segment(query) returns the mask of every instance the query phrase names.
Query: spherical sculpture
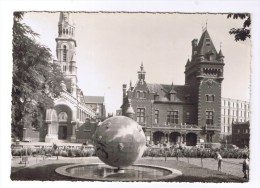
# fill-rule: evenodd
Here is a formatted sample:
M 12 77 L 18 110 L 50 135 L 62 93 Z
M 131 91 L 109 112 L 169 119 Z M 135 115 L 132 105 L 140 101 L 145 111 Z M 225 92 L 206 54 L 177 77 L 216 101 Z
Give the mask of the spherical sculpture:
M 101 160 L 105 163 L 111 166 L 120 168 L 121 167 L 126 167 L 131 165 L 140 157 L 141 157 L 144 151 L 146 142 L 144 133 L 141 126 L 136 122 L 128 117 L 122 116 L 114 116 L 116 117 L 111 117 L 107 119 L 98 126 L 95 132 L 94 137 L 94 142 L 95 146 L 96 154 L 99 158 Z

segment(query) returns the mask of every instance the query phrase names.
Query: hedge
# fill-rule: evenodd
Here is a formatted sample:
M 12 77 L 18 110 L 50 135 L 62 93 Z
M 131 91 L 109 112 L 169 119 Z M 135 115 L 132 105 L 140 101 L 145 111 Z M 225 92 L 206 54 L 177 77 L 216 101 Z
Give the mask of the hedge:
M 201 158 L 214 158 L 216 154 L 217 150 L 223 158 L 243 158 L 243 154 L 248 153 L 248 152 L 243 150 L 229 149 L 202 149 L 194 147 L 192 148 L 166 148 L 168 149 L 162 148 L 147 148 L 144 153 L 143 156 L 144 157 L 148 157 L 146 156 L 153 157 L 165 157 L 167 154 L 167 157 L 182 157 Z

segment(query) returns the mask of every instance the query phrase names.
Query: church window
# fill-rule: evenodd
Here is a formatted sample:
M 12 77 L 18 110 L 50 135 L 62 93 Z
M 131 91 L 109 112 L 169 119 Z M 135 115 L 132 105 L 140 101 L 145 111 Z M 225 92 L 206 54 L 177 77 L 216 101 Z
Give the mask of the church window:
M 68 29 L 66 29 L 66 34 L 68 34 Z
M 143 108 L 137 108 L 137 122 L 140 123 L 145 123 L 145 109 Z
M 63 61 L 67 61 L 67 48 L 64 44 L 63 49 Z
M 213 125 L 213 111 L 206 111 L 206 124 L 209 125 Z

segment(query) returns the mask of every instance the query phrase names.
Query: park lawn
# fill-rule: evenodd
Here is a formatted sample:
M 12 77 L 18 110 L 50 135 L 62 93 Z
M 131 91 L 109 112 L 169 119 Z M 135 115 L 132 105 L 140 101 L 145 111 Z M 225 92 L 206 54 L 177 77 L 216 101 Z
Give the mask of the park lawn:
M 184 162 L 179 160 L 179 161 L 169 158 L 169 160 L 165 161 L 164 158 L 153 158 L 155 159 L 150 158 L 141 158 L 135 163 L 139 164 L 143 164 L 161 166 L 172 168 L 182 171 L 182 175 L 169 180 L 167 181 L 174 182 L 213 182 L 217 183 L 224 182 L 246 182 L 246 180 L 240 177 L 235 176 L 217 171 L 204 168 L 191 164 Z M 60 158 L 59 160 L 53 159 L 46 160 L 34 165 L 25 168 L 17 167 L 12 167 L 10 176 L 12 180 L 21 180 L 26 181 L 30 180 L 49 181 L 57 181 L 61 180 L 74 181 L 84 181 L 80 179 L 74 179 L 60 175 L 55 172 L 55 169 L 62 166 L 71 164 L 80 163 L 87 164 L 91 163 L 102 162 L 96 157 L 89 157 L 87 158 Z

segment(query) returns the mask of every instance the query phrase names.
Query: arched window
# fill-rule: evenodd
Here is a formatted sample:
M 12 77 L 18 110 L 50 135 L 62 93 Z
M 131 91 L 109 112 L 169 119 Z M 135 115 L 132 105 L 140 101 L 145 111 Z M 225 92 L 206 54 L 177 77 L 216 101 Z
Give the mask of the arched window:
M 64 44 L 63 49 L 63 61 L 67 61 L 67 48 Z
M 60 112 L 58 116 L 59 123 L 60 122 L 66 122 L 68 120 L 68 116 L 66 112 Z

